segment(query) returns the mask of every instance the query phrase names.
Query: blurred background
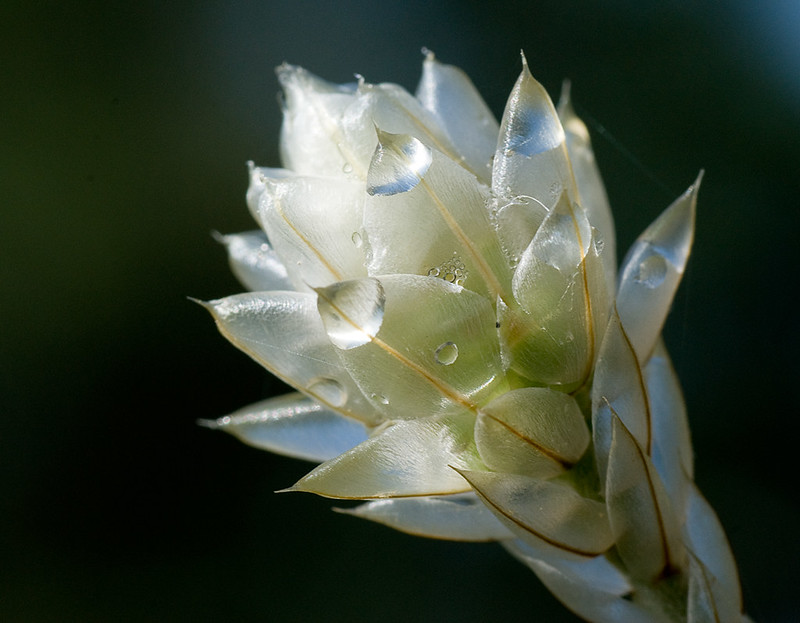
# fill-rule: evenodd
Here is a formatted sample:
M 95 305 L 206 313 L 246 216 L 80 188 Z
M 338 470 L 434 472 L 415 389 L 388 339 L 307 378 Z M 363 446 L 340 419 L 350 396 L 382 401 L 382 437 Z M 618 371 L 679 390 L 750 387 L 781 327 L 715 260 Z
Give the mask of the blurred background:
M 677 3 L 661 1 L 553 2 L 303 2 L 7 2 L 0 7 L 0 585 L 0 618 L 4 621 L 574 621 L 529 572 L 495 544 L 469 545 L 417 539 L 329 511 L 335 502 L 303 495 L 274 495 L 310 469 L 308 464 L 263 453 L 195 424 L 197 418 L 214 418 L 284 389 L 219 335 L 207 313 L 185 297 L 216 298 L 240 291 L 211 230 L 229 233 L 253 228 L 245 205 L 246 161 L 276 167 L 280 114 L 273 68 L 286 59 L 337 83 L 351 81 L 356 71 L 372 82 L 391 81 L 415 89 L 425 47 L 467 71 L 499 118 L 519 70 L 522 48 L 534 74 L 556 98 L 563 78 L 571 79 L 577 109 L 587 120 L 616 217 L 621 254 L 643 228 L 705 169 L 693 259 L 667 324 L 667 340 L 686 394 L 697 457 L 697 481 L 723 521 L 739 562 L 748 610 L 757 621 L 797 621 L 800 611 L 800 500 L 797 493 L 798 333 L 795 304 L 800 163 L 800 3 L 785 0 Z

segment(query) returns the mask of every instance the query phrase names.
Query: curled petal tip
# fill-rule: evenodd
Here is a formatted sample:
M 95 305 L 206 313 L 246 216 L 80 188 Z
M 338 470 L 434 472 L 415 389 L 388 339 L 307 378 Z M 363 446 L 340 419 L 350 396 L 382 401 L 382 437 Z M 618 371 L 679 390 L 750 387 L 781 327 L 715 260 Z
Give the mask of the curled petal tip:
M 436 62 L 437 60 L 433 51 L 428 48 L 424 46 L 421 48 L 421 52 L 424 57 L 426 62 Z

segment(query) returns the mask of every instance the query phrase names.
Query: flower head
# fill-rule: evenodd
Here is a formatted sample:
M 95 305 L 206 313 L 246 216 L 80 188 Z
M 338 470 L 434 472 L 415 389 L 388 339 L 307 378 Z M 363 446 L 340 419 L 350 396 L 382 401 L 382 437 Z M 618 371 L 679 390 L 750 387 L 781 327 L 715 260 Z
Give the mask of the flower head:
M 586 127 L 574 113 L 566 91 L 557 110 L 524 63 L 499 125 L 464 73 L 427 55 L 416 97 L 393 84 L 330 84 L 298 67 L 283 65 L 277 71 L 285 96 L 281 170 L 251 166 L 247 203 L 261 231 L 224 237 L 234 271 L 250 292 L 207 303 L 225 337 L 299 392 L 260 403 L 210 424 L 259 447 L 321 463 L 289 490 L 368 502 L 347 512 L 415 534 L 470 541 L 500 540 L 574 612 L 595 621 L 687 620 L 742 620 L 737 571 L 718 520 L 693 483 L 692 453 L 683 399 L 660 334 L 692 245 L 698 180 L 637 239 L 617 274 L 613 221 Z

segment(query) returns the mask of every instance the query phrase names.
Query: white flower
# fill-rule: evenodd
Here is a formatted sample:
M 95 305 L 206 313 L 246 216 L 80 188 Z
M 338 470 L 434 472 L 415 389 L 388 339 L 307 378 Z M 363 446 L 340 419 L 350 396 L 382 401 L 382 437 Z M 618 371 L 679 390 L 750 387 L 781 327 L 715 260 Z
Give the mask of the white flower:
M 322 463 L 289 489 L 336 498 L 372 500 L 348 512 L 415 534 L 462 540 L 499 540 L 576 613 L 593 621 L 744 621 L 736 568 L 719 521 L 694 485 L 691 446 L 683 398 L 659 334 L 690 253 L 698 180 L 639 237 L 616 276 L 613 222 L 586 128 L 564 97 L 558 111 L 524 65 L 499 125 L 464 73 L 427 55 L 416 97 L 393 84 L 330 84 L 297 67 L 278 67 L 285 103 L 281 148 L 284 169 L 251 168 L 247 204 L 263 231 L 224 236 L 234 271 L 251 292 L 207 303 L 225 337 L 300 392 L 265 401 L 212 423 L 253 445 Z

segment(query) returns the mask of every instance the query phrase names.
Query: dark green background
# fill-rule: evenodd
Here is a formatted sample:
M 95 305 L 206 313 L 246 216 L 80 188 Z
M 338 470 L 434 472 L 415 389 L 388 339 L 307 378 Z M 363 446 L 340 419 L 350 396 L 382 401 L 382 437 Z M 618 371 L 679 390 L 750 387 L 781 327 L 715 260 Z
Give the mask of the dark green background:
M 520 69 L 519 51 L 524 48 L 534 75 L 554 94 L 568 76 L 579 108 L 591 118 L 596 150 L 616 215 L 622 249 L 705 168 L 694 257 L 667 327 L 667 338 L 686 392 L 697 455 L 697 481 L 722 518 L 740 563 L 748 609 L 760 621 L 789 621 L 798 616 L 800 502 L 797 491 L 797 269 L 800 71 L 800 5 L 796 2 L 641 2 L 619 0 L 608 2 L 256 2 L 4 2 L 0 11 L 0 617 L 4 621 L 402 621 L 575 620 L 540 588 L 534 576 L 495 545 L 465 545 L 416 539 L 330 512 L 331 502 L 309 496 L 272 494 L 304 474 L 308 465 L 262 453 L 194 425 L 280 390 L 277 384 L 218 335 L 208 315 L 185 297 L 216 298 L 239 290 L 210 231 L 234 232 L 252 227 L 244 202 L 247 159 L 275 167 L 280 116 L 272 67 L 287 59 L 334 81 L 350 81 L 354 73 L 415 88 L 424 46 L 467 70 L 498 116 Z

